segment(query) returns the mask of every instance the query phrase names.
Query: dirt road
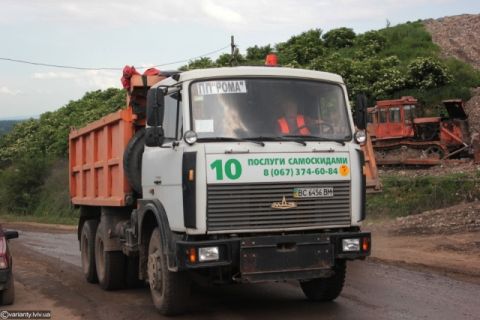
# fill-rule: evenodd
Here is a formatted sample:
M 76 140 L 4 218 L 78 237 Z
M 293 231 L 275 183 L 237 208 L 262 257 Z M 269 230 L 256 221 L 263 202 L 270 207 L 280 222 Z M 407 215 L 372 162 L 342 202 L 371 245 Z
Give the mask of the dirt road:
M 367 261 L 349 263 L 345 289 L 340 297 L 334 303 L 318 304 L 307 302 L 297 284 L 292 282 L 275 284 L 239 285 L 224 287 L 196 288 L 188 304 L 190 312 L 179 319 L 314 319 L 477 319 L 480 313 L 479 284 L 451 279 L 433 273 L 408 270 L 399 267 Z M 20 238 L 11 242 L 14 258 L 17 295 L 17 302 L 8 310 L 51 310 L 54 319 L 161 319 L 151 304 L 148 288 L 112 292 L 102 291 L 98 286 L 86 283 L 81 275 L 79 254 L 75 232 L 63 230 L 35 231 L 20 231 Z

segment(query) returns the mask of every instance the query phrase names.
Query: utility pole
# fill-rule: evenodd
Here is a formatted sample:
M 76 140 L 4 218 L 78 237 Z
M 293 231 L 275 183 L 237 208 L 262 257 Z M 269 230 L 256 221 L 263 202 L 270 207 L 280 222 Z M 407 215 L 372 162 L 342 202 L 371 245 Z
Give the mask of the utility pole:
M 231 36 L 231 51 L 230 66 L 234 66 L 237 65 L 237 56 L 239 52 L 234 40 L 234 36 L 232 34 Z
M 234 37 L 235 36 L 231 35 L 231 53 L 232 57 L 233 57 L 236 45 L 235 45 L 234 41 Z

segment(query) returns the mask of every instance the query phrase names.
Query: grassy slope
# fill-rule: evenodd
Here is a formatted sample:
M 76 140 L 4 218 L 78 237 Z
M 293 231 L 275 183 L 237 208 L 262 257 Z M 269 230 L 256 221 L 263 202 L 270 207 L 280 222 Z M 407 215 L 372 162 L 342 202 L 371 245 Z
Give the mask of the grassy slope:
M 367 195 L 367 211 L 370 217 L 374 219 L 378 218 L 403 216 L 420 213 L 424 211 L 451 206 L 463 202 L 473 201 L 480 198 L 480 174 L 447 174 L 439 176 L 403 177 L 392 175 L 387 175 L 382 178 L 384 189 L 382 193 L 374 194 Z

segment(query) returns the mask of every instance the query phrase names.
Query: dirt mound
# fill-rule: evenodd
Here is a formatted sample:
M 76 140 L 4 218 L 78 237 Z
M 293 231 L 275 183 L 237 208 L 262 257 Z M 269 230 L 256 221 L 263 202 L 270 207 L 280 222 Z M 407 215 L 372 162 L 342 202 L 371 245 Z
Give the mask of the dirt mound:
M 421 214 L 398 218 L 394 224 L 392 233 L 400 235 L 411 235 L 452 234 L 456 233 L 480 231 L 480 201 L 475 202 L 460 204 L 452 207 L 439 209 L 425 212 Z
M 480 14 L 471 15 L 467 13 L 463 15 L 446 17 L 435 20 L 431 19 L 423 21 L 427 30 L 431 33 L 433 42 L 437 44 L 441 48 L 442 52 L 445 56 L 452 56 L 457 58 L 470 64 L 477 69 L 480 69 Z
M 465 111 L 468 115 L 469 119 L 469 126 L 470 132 L 472 136 L 472 139 L 477 138 L 480 133 L 480 88 L 473 89 L 473 95 L 471 99 L 465 104 Z
M 471 65 L 478 70 L 480 70 L 480 14 L 465 14 L 461 15 L 446 17 L 434 20 L 430 19 L 424 21 L 425 26 L 432 36 L 432 41 L 441 48 L 442 55 L 446 57 L 454 57 Z M 466 103 L 465 108 L 469 118 L 471 139 L 470 143 L 480 143 L 480 87 L 474 90 L 470 100 Z

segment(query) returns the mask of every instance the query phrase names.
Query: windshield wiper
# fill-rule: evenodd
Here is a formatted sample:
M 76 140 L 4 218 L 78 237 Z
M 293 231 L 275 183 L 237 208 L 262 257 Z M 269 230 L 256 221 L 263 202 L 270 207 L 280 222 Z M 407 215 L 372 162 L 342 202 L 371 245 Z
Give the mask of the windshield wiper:
M 294 138 L 290 138 L 283 136 L 259 136 L 257 137 L 245 138 L 249 140 L 264 141 L 290 141 L 298 143 L 303 145 L 306 146 L 306 143 L 301 139 Z
M 206 138 L 202 138 L 205 140 L 218 141 L 223 141 L 242 142 L 251 142 L 263 146 L 261 147 L 265 146 L 265 143 L 262 141 L 257 141 L 256 139 L 244 138 L 225 137 L 210 137 Z
M 329 141 L 338 143 L 342 145 L 343 146 L 345 145 L 345 141 L 339 139 L 335 139 L 322 137 L 310 135 L 285 135 L 282 137 L 300 138 L 307 139 L 315 141 Z

